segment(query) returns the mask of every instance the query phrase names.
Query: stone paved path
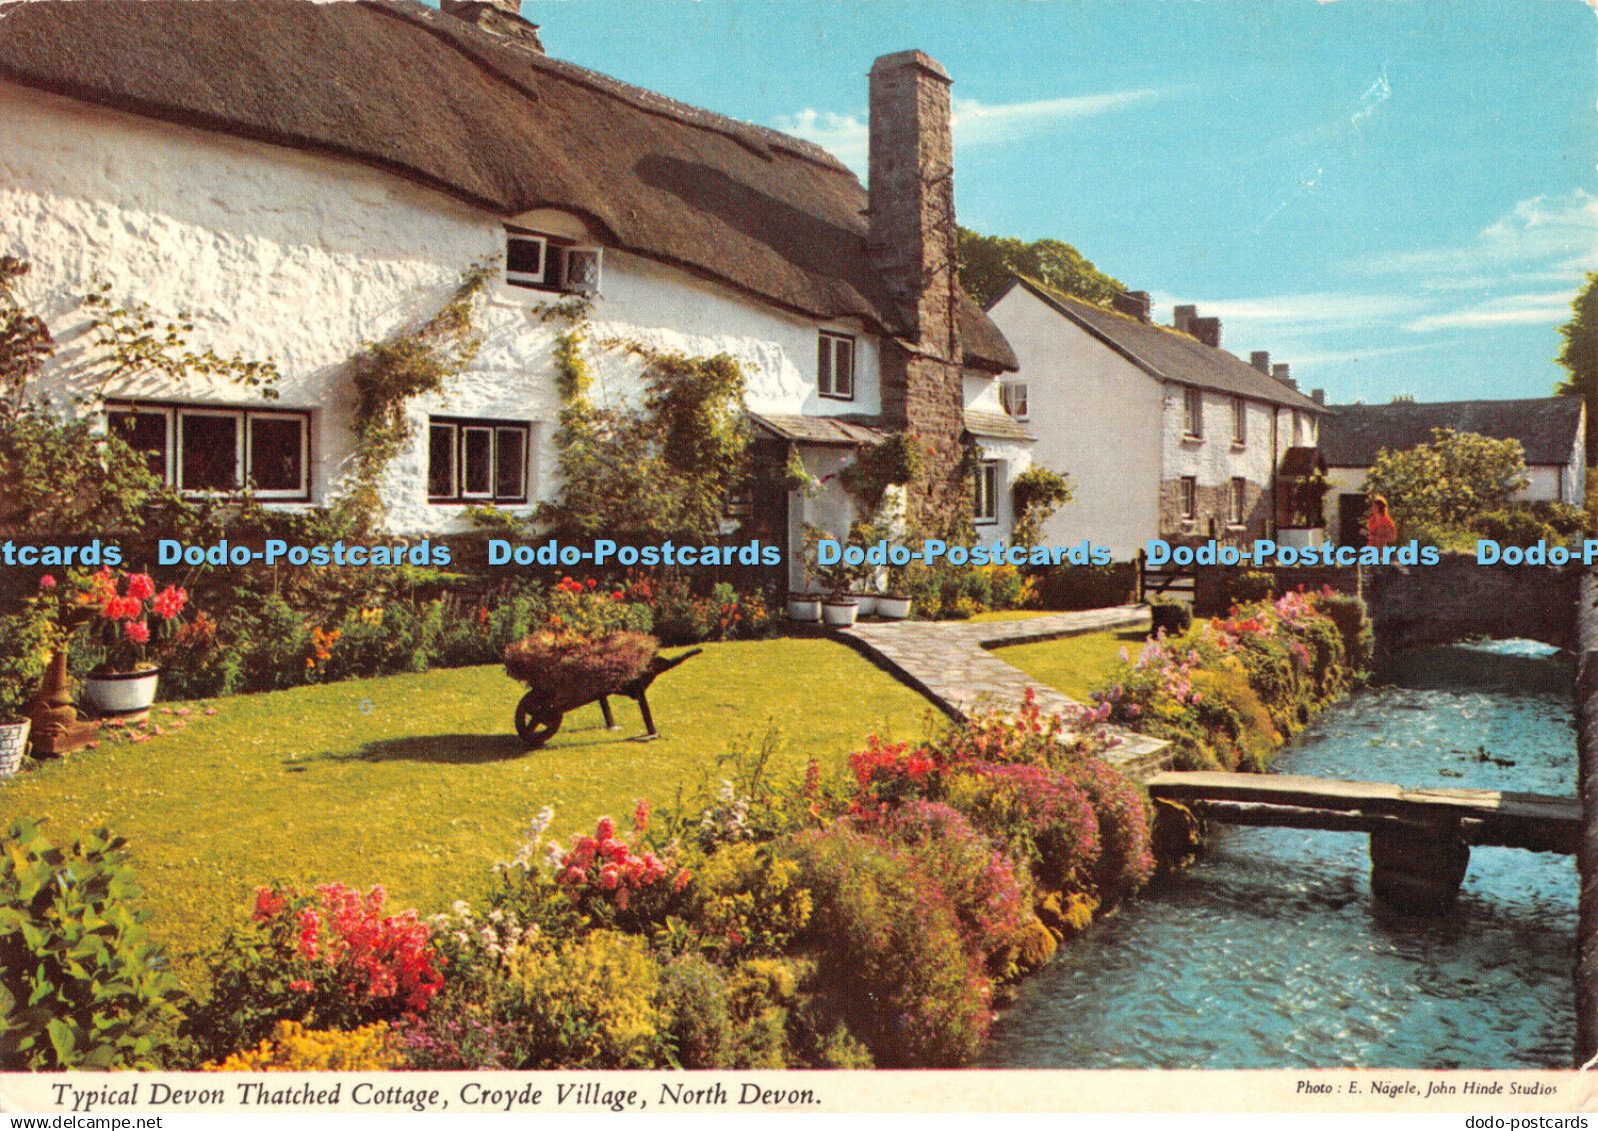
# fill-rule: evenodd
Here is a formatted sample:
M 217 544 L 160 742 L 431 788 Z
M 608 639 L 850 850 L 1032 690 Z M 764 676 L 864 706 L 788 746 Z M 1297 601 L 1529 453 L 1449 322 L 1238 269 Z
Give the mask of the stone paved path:
M 1129 606 L 1055 614 L 1029 619 L 973 623 L 953 622 L 863 622 L 840 632 L 950 714 L 962 718 L 985 706 L 1013 709 L 1021 704 L 1026 688 L 1033 687 L 1036 699 L 1047 713 L 1077 705 L 1075 701 L 1003 661 L 991 648 L 1056 638 L 1079 633 L 1148 625 L 1149 613 L 1147 607 Z M 1160 767 L 1166 743 L 1112 727 L 1122 741 L 1104 754 L 1107 761 L 1137 775 Z

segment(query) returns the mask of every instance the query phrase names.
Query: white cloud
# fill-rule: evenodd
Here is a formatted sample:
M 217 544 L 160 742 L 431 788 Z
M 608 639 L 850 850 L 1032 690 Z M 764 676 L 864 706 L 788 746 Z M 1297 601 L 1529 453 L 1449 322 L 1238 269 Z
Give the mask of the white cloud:
M 1274 335 L 1295 331 L 1309 333 L 1368 326 L 1424 311 L 1427 304 L 1420 297 L 1379 293 L 1314 292 L 1263 297 L 1226 299 L 1187 299 L 1166 295 L 1157 296 L 1158 305 L 1193 302 L 1200 316 L 1219 316 L 1225 329 L 1244 328 Z
M 1503 296 L 1463 309 L 1431 314 L 1406 323 L 1404 329 L 1414 332 L 1426 332 L 1448 328 L 1477 328 L 1508 325 L 1562 324 L 1571 318 L 1571 295 L 1568 291 L 1550 294 L 1519 294 Z
M 952 99 L 951 126 L 956 146 L 1005 142 L 1070 121 L 1100 115 L 1177 93 L 1177 88 L 1145 89 L 1012 103 L 990 104 L 968 99 Z M 866 116 L 805 108 L 792 115 L 781 115 L 773 121 L 774 128 L 818 144 L 847 164 L 862 170 L 868 160 L 869 130 Z
M 1578 188 L 1562 196 L 1540 195 L 1517 202 L 1508 212 L 1461 245 L 1372 258 L 1357 265 L 1365 273 L 1378 274 L 1395 272 L 1420 274 L 1428 285 L 1440 290 L 1456 289 L 1468 283 L 1567 279 L 1578 283 L 1584 271 L 1598 269 L 1598 197 Z

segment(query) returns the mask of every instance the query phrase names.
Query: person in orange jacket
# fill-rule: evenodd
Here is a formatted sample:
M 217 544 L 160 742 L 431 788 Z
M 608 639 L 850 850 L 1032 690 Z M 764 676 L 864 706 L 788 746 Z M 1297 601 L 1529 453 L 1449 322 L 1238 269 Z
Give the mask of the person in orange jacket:
M 1388 504 L 1383 496 L 1377 495 L 1372 498 L 1366 520 L 1367 545 L 1378 547 L 1393 545 L 1397 540 L 1397 530 L 1395 522 L 1388 513 Z

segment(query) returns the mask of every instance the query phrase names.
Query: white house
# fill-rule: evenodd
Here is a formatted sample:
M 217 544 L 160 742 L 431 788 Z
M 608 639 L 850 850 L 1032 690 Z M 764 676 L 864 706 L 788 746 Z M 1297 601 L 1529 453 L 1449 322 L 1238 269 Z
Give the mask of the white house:
M 989 315 L 1014 348 L 1020 367 L 998 383 L 1010 415 L 1036 435 L 1031 460 L 1069 475 L 1075 496 L 1044 527 L 1051 544 L 1107 546 L 1118 561 L 1133 557 L 1152 537 L 1244 541 L 1273 535 L 1291 519 L 1278 492 L 1281 466 L 1291 449 L 1314 449 L 1325 406 L 1299 392 L 1282 365 L 1272 368 L 1268 354 L 1254 353 L 1249 364 L 1220 348 L 1220 320 L 1198 317 L 1193 306 L 1177 306 L 1174 328 L 1152 323 L 1147 294 L 1122 295 L 1113 311 L 1055 291 L 1026 278 L 1016 278 L 989 308 Z
M 1585 493 L 1585 403 L 1580 396 L 1542 398 L 1449 402 L 1334 405 L 1322 428 L 1321 444 L 1332 489 L 1328 496 L 1328 529 L 1337 532 L 1339 543 L 1363 545 L 1364 481 L 1381 451 L 1404 451 L 1432 441 L 1434 429 L 1444 427 L 1500 440 L 1514 439 L 1522 445 L 1530 484 L 1511 498 L 1518 501 L 1556 501 L 1582 507 Z
M 439 310 L 474 262 L 498 264 L 476 323 L 485 343 L 465 373 L 442 393 L 408 403 L 414 442 L 389 466 L 381 489 L 397 533 L 459 530 L 465 505 L 487 501 L 523 514 L 556 491 L 552 438 L 559 411 L 551 349 L 559 328 L 538 314 L 573 292 L 593 299 L 590 340 L 626 339 L 698 355 L 731 354 L 747 377 L 746 407 L 768 443 L 794 445 L 810 470 L 825 477 L 887 431 L 914 431 L 931 451 L 932 479 L 918 505 L 937 511 L 974 486 L 954 481 L 967 388 L 982 392 L 1016 364 L 1004 337 L 959 289 L 944 229 L 953 230 L 947 74 L 919 51 L 884 57 L 873 67 L 871 188 L 814 144 L 688 106 L 542 55 L 535 30 L 509 4 L 451 3 L 452 16 L 406 0 L 321 3 L 280 0 L 37 0 L 0 9 L 0 251 L 31 262 L 19 298 L 47 320 L 61 348 L 38 393 L 96 394 L 180 489 L 228 491 L 248 482 L 270 506 L 325 504 L 337 493 L 353 448 L 348 362 L 365 342 L 383 340 Z M 88 320 L 80 300 L 103 280 L 113 301 L 139 300 L 160 317 L 190 311 L 196 345 L 278 364 L 281 398 L 270 402 L 227 382 L 142 375 L 106 389 L 86 388 L 80 371 Z M 844 500 L 830 486 L 814 498 L 766 500 L 765 528 L 795 536 L 805 518 L 838 516 Z M 626 361 L 597 355 L 595 398 L 613 404 L 635 393 Z

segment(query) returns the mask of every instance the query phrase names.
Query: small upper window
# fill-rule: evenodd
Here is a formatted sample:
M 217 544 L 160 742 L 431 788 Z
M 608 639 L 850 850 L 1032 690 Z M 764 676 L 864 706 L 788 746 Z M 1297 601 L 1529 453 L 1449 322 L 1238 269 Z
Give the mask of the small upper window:
M 1197 511 L 1197 494 L 1196 477 L 1190 476 L 1183 476 L 1179 482 L 1179 499 L 1180 517 L 1187 520 L 1195 519 Z
M 1192 387 L 1184 387 L 1184 412 L 1183 427 L 1185 436 L 1198 437 L 1203 436 L 1202 425 L 1202 394 L 1199 389 Z
M 1232 442 L 1234 446 L 1242 447 L 1246 444 L 1247 430 L 1247 401 L 1241 397 L 1233 397 L 1232 402 Z
M 1246 480 L 1241 477 L 1233 477 L 1231 481 L 1228 496 L 1228 524 L 1232 526 L 1242 526 L 1244 521 L 1246 494 Z
M 1024 382 L 1005 382 L 1000 385 L 1000 402 L 1005 412 L 1016 420 L 1024 421 L 1028 419 L 1028 385 Z
M 818 393 L 824 397 L 849 400 L 854 399 L 855 341 L 854 336 L 821 330 L 819 337 L 818 352 Z
M 516 228 L 506 227 L 505 281 L 512 286 L 567 292 L 592 293 L 599 289 L 602 253 L 596 248 L 575 246 L 571 242 Z

